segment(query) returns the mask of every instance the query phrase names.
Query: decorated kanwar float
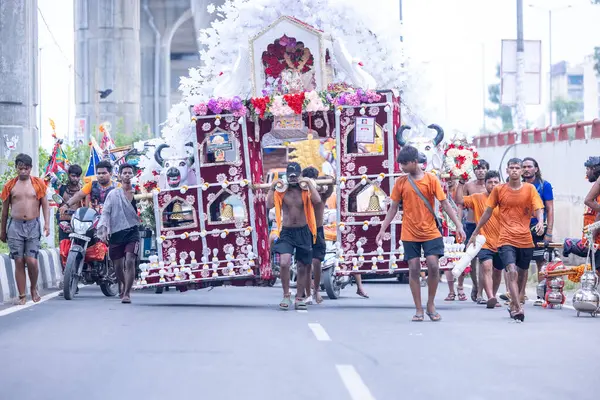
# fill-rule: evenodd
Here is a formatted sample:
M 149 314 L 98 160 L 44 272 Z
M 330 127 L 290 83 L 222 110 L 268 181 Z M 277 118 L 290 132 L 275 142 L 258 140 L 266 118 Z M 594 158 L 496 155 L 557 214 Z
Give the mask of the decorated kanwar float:
M 398 88 L 383 89 L 361 61 L 353 57 L 343 38 L 332 35 L 292 16 L 280 15 L 260 28 L 256 27 L 247 44 L 240 45 L 225 71 L 217 71 L 214 65 L 190 71 L 190 78 L 182 78 L 183 86 L 195 77 L 195 86 L 184 88 L 187 102 L 174 107 L 163 131 L 163 143 L 157 146 L 153 157 L 141 159 L 142 214 L 151 219 L 155 230 L 157 255 L 140 266 L 141 273 L 135 289 L 173 287 L 181 291 L 224 285 L 241 286 L 269 285 L 274 279 L 269 242 L 269 212 L 266 208 L 267 189 L 278 179 L 277 190 L 286 190 L 285 177 L 281 177 L 288 161 L 297 161 L 303 168 L 314 166 L 324 178 L 316 180 L 317 185 L 335 185 L 334 193 L 326 211 L 326 233 L 329 253 L 324 264 L 326 286 L 338 291 L 356 274 L 394 275 L 407 271 L 401 240 L 402 212 L 398 213 L 380 247 L 374 241 L 390 205 L 389 194 L 397 177 L 403 174 L 395 159 L 402 145 L 413 144 L 423 153 L 423 168 L 437 174 L 444 181 L 454 175 L 468 177 L 476 163 L 476 150 L 460 143 L 443 148 L 444 130 L 435 124 L 419 129 L 401 125 L 401 100 Z M 449 235 L 453 227 L 444 224 L 446 254 L 440 261 L 441 269 L 450 269 L 465 249 Z M 391 63 L 370 68 L 382 76 L 383 72 L 401 77 L 400 67 Z M 228 32 L 226 27 L 213 23 L 212 35 Z M 208 52 L 213 61 L 219 57 L 213 42 Z M 249 7 L 247 3 L 237 2 L 240 7 Z

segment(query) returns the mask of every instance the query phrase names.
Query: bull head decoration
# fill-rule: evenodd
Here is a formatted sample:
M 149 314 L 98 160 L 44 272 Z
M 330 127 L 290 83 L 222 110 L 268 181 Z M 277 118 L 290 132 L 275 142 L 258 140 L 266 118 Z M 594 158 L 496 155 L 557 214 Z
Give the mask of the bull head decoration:
M 427 161 L 423 163 L 425 171 L 430 171 L 433 169 L 441 169 L 443 162 L 441 150 L 437 147 L 444 140 L 444 132 L 442 128 L 435 124 L 431 124 L 427 128 L 435 130 L 437 134 L 433 139 L 423 136 L 419 136 L 408 139 L 404 139 L 404 131 L 412 129 L 411 127 L 403 124 L 398 130 L 396 134 L 396 142 L 402 147 L 409 145 L 414 147 L 426 157 Z
M 162 167 L 161 176 L 163 176 L 166 184 L 166 188 L 176 188 L 184 185 L 193 184 L 189 179 L 192 172 L 191 167 L 194 163 L 195 159 L 194 155 L 187 157 L 176 156 L 164 158 L 162 155 L 163 150 L 171 147 L 167 144 L 160 144 L 157 148 L 154 154 L 155 161 Z M 193 142 L 186 143 L 185 147 L 191 147 L 193 152 Z

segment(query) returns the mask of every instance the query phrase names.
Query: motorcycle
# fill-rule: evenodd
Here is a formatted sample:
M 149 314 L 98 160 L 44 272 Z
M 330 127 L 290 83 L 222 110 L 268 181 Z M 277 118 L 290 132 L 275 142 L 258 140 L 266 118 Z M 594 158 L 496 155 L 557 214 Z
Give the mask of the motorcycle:
M 79 282 L 86 284 L 98 284 L 103 294 L 108 297 L 115 297 L 118 292 L 118 285 L 114 266 L 108 258 L 106 245 L 96 237 L 96 229 L 101 215 L 91 208 L 82 207 L 73 212 L 68 212 L 72 215 L 69 235 L 68 252 L 65 263 L 63 282 L 63 291 L 65 300 L 71 300 L 77 292 Z M 59 206 L 64 204 L 64 199 L 55 193 L 52 198 Z M 63 246 L 61 242 L 61 258 L 63 254 Z
M 322 264 L 322 283 L 327 294 L 330 299 L 339 299 L 341 290 L 353 283 L 353 277 L 349 275 L 340 276 L 336 276 L 335 270 L 337 254 L 335 246 L 332 242 L 327 242 L 327 251 L 325 257 L 325 259 Z

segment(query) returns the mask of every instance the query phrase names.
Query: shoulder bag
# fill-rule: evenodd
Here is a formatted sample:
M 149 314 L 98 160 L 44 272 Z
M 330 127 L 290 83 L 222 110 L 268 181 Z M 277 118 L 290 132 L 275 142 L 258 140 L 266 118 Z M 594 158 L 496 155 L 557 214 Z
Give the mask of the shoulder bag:
M 423 202 L 427 208 L 434 218 L 437 227 L 440 232 L 441 234 L 442 232 L 442 223 L 435 213 L 433 207 L 418 188 L 417 186 L 410 176 L 409 174 L 407 177 L 410 184 L 415 192 Z

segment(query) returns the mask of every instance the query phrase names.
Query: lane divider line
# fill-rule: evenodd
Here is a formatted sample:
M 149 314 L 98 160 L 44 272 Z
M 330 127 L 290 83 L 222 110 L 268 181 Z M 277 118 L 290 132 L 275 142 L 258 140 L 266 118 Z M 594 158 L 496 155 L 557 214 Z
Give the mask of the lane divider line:
M 27 301 L 26 305 L 15 305 L 3 310 L 0 310 L 0 317 L 8 315 L 29 308 L 33 306 L 38 305 L 51 299 L 58 297 L 62 291 L 58 289 L 57 291 L 41 296 L 41 300 L 37 303 L 35 303 L 31 300 Z M 81 289 L 85 287 L 82 283 L 77 286 Z
M 365 384 L 360 376 L 356 370 L 352 365 L 336 365 L 336 369 L 342 380 L 346 388 L 350 395 L 352 400 L 375 400 L 369 389 Z
M 331 341 L 330 337 L 321 324 L 317 323 L 308 323 L 308 325 L 318 341 Z

